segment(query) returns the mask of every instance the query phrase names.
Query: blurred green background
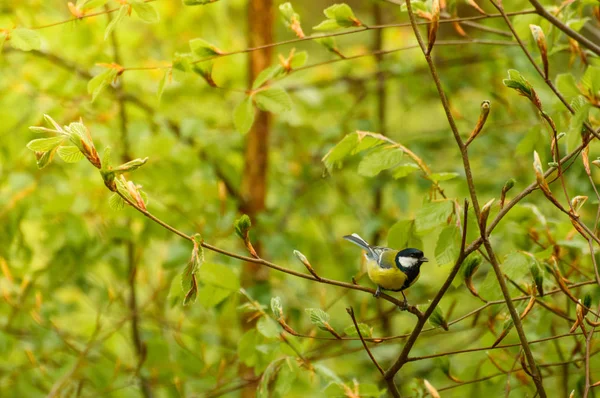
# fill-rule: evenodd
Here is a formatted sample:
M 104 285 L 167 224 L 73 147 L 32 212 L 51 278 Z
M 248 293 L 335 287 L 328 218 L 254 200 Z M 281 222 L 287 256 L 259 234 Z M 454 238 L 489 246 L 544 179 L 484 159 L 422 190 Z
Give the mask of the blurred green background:
M 238 260 L 207 251 L 199 275 L 198 301 L 182 306 L 181 274 L 190 258 L 191 245 L 129 208 L 117 212 L 109 207 L 110 194 L 89 162 L 68 164 L 58 159 L 40 171 L 25 144 L 40 136 L 27 128 L 43 124 L 44 113 L 65 125 L 82 118 L 99 151 L 110 145 L 115 160 L 150 157 L 147 164 L 130 177 L 149 194 L 148 210 L 186 234 L 199 233 L 210 244 L 245 255 L 245 250 L 232 225 L 245 209 L 240 200 L 245 172 L 244 154 L 252 133 L 244 135 L 234 127 L 232 111 L 247 95 L 249 53 L 214 59 L 212 76 L 219 88 L 211 87 L 197 72 L 177 72 L 168 77 L 160 102 L 156 94 L 165 69 L 128 70 L 92 102 L 86 83 L 113 61 L 125 67 L 169 67 L 176 54 L 189 52 L 188 41 L 199 37 L 227 52 L 249 48 L 247 1 L 227 0 L 193 7 L 163 0 L 150 3 L 160 16 L 159 23 L 144 23 L 135 12 L 123 19 L 105 41 L 104 30 L 116 13 L 107 14 L 103 5 L 89 11 L 100 15 L 37 30 L 41 39 L 40 50 L 20 51 L 6 41 L 0 59 L 0 284 L 0 396 L 5 397 L 70 396 L 95 397 L 316 396 L 385 396 L 381 379 L 359 342 L 292 337 L 269 318 L 271 298 L 280 297 L 287 324 L 300 333 L 328 338 L 332 335 L 312 325 L 306 308 L 321 308 L 329 313 L 331 326 L 342 335 L 354 333 L 345 307 L 353 306 L 358 320 L 370 326 L 373 337 L 409 334 L 417 319 L 366 293 L 316 283 L 272 270 L 259 276 Z M 439 183 L 458 210 L 468 193 L 461 158 L 420 50 L 396 51 L 378 58 L 367 54 L 416 44 L 410 26 L 371 30 L 335 37 L 337 49 L 347 57 L 366 53 L 365 57 L 343 60 L 314 39 L 273 47 L 272 66 L 293 49 L 308 52 L 308 66 L 336 59 L 341 61 L 306 68 L 278 79 L 274 84 L 286 90 L 293 104 L 291 110 L 272 116 L 268 141 L 261 146 L 268 159 L 265 209 L 251 212 L 253 226 L 250 235 L 262 258 L 304 273 L 292 250 L 302 251 L 320 276 L 347 282 L 364 273 L 360 252 L 340 237 L 355 231 L 375 244 L 402 241 L 407 221 L 428 215 L 427 203 L 441 198 L 419 171 L 398 180 L 388 170 L 369 178 L 357 172 L 363 153 L 345 159 L 341 168 L 328 171 L 320 159 L 347 134 L 359 130 L 381 132 L 414 152 L 436 173 L 457 173 L 455 178 Z M 536 149 L 545 165 L 551 161 L 551 134 L 529 102 L 501 84 L 509 69 L 517 69 L 533 84 L 546 110 L 566 137 L 559 142 L 563 155 L 580 143 L 580 132 L 570 130 L 571 116 L 538 76 L 500 17 L 476 21 L 503 34 L 462 25 L 469 37 L 462 37 L 451 24 L 441 24 L 437 41 L 462 40 L 462 45 L 437 45 L 433 55 L 460 131 L 466 138 L 477 121 L 481 101 L 491 100 L 492 110 L 484 130 L 468 149 L 481 204 L 498 197 L 508 178 L 517 179 L 508 199 L 535 180 L 531 155 Z M 491 235 L 499 260 L 511 259 L 510 277 L 524 287 L 532 284 L 529 268 L 534 262 L 543 270 L 547 291 L 557 287 L 544 265 L 557 246 L 561 270 L 572 283 L 594 279 L 588 243 L 575 233 L 570 221 L 536 191 L 514 208 Z M 501 396 L 509 384 L 512 397 L 533 396 L 535 388 L 515 360 L 519 346 L 407 363 L 395 380 L 403 396 L 423 396 L 425 378 L 445 397 Z M 420 336 L 411 357 L 492 345 L 509 316 L 504 305 L 490 305 L 475 316 L 451 325 L 448 332 L 437 328 Z M 548 390 L 561 397 L 582 389 L 584 339 L 579 335 L 531 345 Z M 577 81 L 598 58 L 588 52 L 585 63 L 564 35 L 535 14 L 512 16 L 516 30 L 538 57 L 528 24 L 541 25 L 549 42 L 551 81 L 560 73 L 571 73 Z M 441 264 L 435 250 L 441 229 L 459 222 L 455 215 L 411 237 L 433 261 L 425 265 L 419 282 L 406 293 L 410 303 L 427 305 L 445 280 L 453 262 Z M 18 2 L 0 1 L 0 29 L 31 28 L 72 19 L 66 0 L 25 0 Z M 349 1 L 356 17 L 367 25 L 405 23 L 409 20 L 399 5 L 376 1 Z M 523 322 L 529 341 L 568 333 L 572 323 L 537 305 Z M 565 175 L 570 194 L 591 197 L 581 211 L 582 220 L 593 226 L 598 202 L 578 157 Z M 460 275 L 440 305 L 449 322 L 485 304 L 468 292 Z M 598 22 L 592 14 L 594 3 L 581 1 L 564 7 L 559 14 L 597 42 Z M 331 2 L 292 2 L 307 36 L 325 18 L 322 12 Z M 501 299 L 492 268 L 485 261 L 472 279 L 484 300 Z M 370 346 L 384 369 L 397 358 L 404 340 L 397 339 Z M 282 21 L 276 2 L 273 6 L 273 41 L 278 42 L 295 38 Z M 543 301 L 574 318 L 576 306 L 562 295 L 544 296 Z M 481 15 L 466 1 L 448 1 L 446 12 L 463 17 Z M 596 308 L 598 286 L 586 285 L 572 289 L 578 298 L 590 293 Z M 531 10 L 528 1 L 505 1 L 507 11 Z M 592 382 L 600 376 L 598 359 L 592 357 Z M 519 343 L 513 329 L 502 344 Z M 470 39 L 502 41 L 496 44 L 466 43 Z M 590 144 L 590 159 L 598 157 L 598 143 Z M 497 12 L 488 2 L 480 2 L 487 13 Z M 108 9 L 119 8 L 119 1 L 109 0 Z M 472 223 L 468 241 L 478 236 Z M 512 297 L 523 295 L 511 285 Z M 561 200 L 559 184 L 551 185 Z M 521 311 L 528 300 L 516 302 Z

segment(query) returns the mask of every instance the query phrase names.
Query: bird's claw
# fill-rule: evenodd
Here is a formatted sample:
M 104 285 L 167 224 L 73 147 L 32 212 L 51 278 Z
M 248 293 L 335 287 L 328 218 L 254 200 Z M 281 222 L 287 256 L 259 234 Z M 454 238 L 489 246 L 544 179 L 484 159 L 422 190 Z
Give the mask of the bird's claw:
M 378 298 L 379 298 L 381 291 L 380 287 L 378 286 L 376 291 L 373 295 L 373 297 Z

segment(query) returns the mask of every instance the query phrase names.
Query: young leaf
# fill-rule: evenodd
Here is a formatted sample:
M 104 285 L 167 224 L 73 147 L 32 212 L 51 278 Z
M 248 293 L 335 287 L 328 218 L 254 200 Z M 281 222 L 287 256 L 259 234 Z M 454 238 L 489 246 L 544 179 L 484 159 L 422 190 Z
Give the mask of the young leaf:
M 118 70 L 114 68 L 108 68 L 96 76 L 91 79 L 88 83 L 87 88 L 88 94 L 92 94 L 92 103 L 96 99 L 100 92 L 108 85 L 112 83 L 118 74 Z
M 49 151 L 60 145 L 66 138 L 65 136 L 56 136 L 54 137 L 31 140 L 27 145 L 27 148 L 35 152 Z
M 594 66 L 588 66 L 580 82 L 583 87 L 588 93 L 588 97 L 595 98 L 600 98 L 600 67 Z
M 570 73 L 566 73 L 562 74 L 558 74 L 556 78 L 556 82 L 555 84 L 559 92 L 564 96 L 566 100 L 570 102 L 574 98 L 581 94 L 579 89 L 572 74 Z
M 573 100 L 571 104 L 575 112 L 571 118 L 569 125 L 569 134 L 577 134 L 581 133 L 584 123 L 588 122 L 589 113 L 593 106 L 580 95 Z
M 281 299 L 278 297 L 273 297 L 271 300 L 271 309 L 275 317 L 279 319 L 283 317 L 283 310 L 281 302 Z
M 125 207 L 125 203 L 127 203 L 121 198 L 123 197 L 119 196 L 115 191 L 109 198 L 109 207 L 113 210 L 121 210 Z
M 345 3 L 335 4 L 324 10 L 324 15 L 329 18 L 313 28 L 313 29 L 322 31 L 339 29 L 340 28 L 346 28 L 354 26 L 362 26 L 362 24 L 355 16 L 351 8 Z
M 129 5 L 127 4 L 126 4 L 121 6 L 118 12 L 114 18 L 112 19 L 105 29 L 104 40 L 106 40 L 115 28 L 118 23 L 128 14 Z
M 359 143 L 359 138 L 356 133 L 352 133 L 345 136 L 338 144 L 328 151 L 328 153 L 324 156 L 322 160 L 330 173 L 336 167 L 341 167 L 343 159 L 350 155 Z
M 542 105 L 540 100 L 532 85 L 521 75 L 519 71 L 512 69 L 508 71 L 509 78 L 503 80 L 503 84 L 508 87 L 514 89 L 521 95 L 527 98 L 540 110 L 542 109 Z
M 274 65 L 266 68 L 260 72 L 253 83 L 252 88 L 254 90 L 262 86 L 266 82 L 284 74 L 285 74 L 285 70 L 282 65 L 278 64 L 279 65 Z
M 435 250 L 435 255 L 438 266 L 443 266 L 449 264 L 453 264 L 456 260 L 460 251 L 460 233 L 459 228 L 454 225 L 450 225 L 445 227 L 439 235 Z
M 255 114 L 254 113 L 254 108 L 252 104 L 252 100 L 250 97 L 246 97 L 235 109 L 233 115 L 234 121 L 234 125 L 237 131 L 245 135 L 250 129 L 254 121 Z
M 155 8 L 150 4 L 142 0 L 130 0 L 130 3 L 136 13 L 144 22 L 149 23 L 157 23 L 160 19 L 159 15 Z
M 256 327 L 259 333 L 268 338 L 275 338 L 279 337 L 280 333 L 280 329 L 276 323 L 270 318 L 266 316 L 262 316 L 258 321 Z
M 541 27 L 533 24 L 530 24 L 529 26 L 533 37 L 539 49 L 542 60 L 544 73 L 544 77 L 548 78 L 549 74 L 549 70 L 548 55 L 547 47 L 546 38 L 543 31 Z
M 447 331 L 448 331 L 448 325 L 445 319 L 441 308 L 438 304 L 429 318 L 428 322 L 434 327 L 437 328 L 441 328 Z
M 446 200 L 441 201 L 436 201 L 428 203 L 421 207 L 416 213 L 415 222 L 416 230 L 421 236 L 433 230 L 437 227 L 447 223 L 450 216 L 451 216 L 453 209 L 453 202 Z
M 419 166 L 413 163 L 408 163 L 400 165 L 393 169 L 392 173 L 392 177 L 395 179 L 400 179 L 405 177 L 419 170 Z
M 290 66 L 294 69 L 299 68 L 305 65 L 307 61 L 308 57 L 308 53 L 305 51 L 301 51 L 295 53 L 290 63 Z
M 404 153 L 397 148 L 385 147 L 383 148 L 374 150 L 362 159 L 358 167 L 358 174 L 367 177 L 373 177 L 379 174 L 381 171 L 389 169 L 397 165 L 402 160 Z
M 459 174 L 454 172 L 443 172 L 439 173 L 432 173 L 429 177 L 432 181 L 439 182 L 450 180 L 455 178 L 459 176 Z
M 359 329 L 363 338 L 370 338 L 372 335 L 372 330 L 367 324 L 363 323 L 358 323 Z M 344 329 L 344 333 L 349 336 L 358 336 L 358 334 L 356 330 L 356 327 L 352 324 Z
M 260 109 L 276 114 L 291 110 L 292 106 L 291 98 L 289 96 L 286 91 L 280 88 L 273 87 L 268 89 L 257 92 L 254 97 L 257 105 Z
M 75 163 L 81 160 L 86 156 L 82 153 L 78 147 L 71 145 L 67 146 L 60 146 L 58 149 L 58 154 L 61 159 L 67 163 Z
M 223 54 L 223 51 L 211 44 L 202 39 L 198 38 L 189 41 L 189 45 L 192 52 L 197 56 L 201 58 L 211 57 L 217 55 Z
M 197 274 L 204 260 L 203 249 L 200 245 L 194 244 L 191 257 L 181 277 L 182 279 L 182 289 L 185 294 L 183 305 L 186 305 L 190 303 L 194 303 L 196 299 L 198 291 Z
M 244 214 L 241 217 L 234 222 L 234 229 L 236 233 L 240 238 L 244 240 L 248 238 L 248 233 L 251 227 L 251 221 L 248 215 Z
M 300 16 L 294 10 L 291 3 L 287 2 L 280 5 L 279 8 L 281 14 L 282 14 L 284 22 L 287 28 L 294 32 L 298 38 L 304 38 L 305 36 L 300 23 Z
M 304 310 L 309 314 L 311 322 L 318 327 L 323 330 L 329 330 L 328 326 L 330 318 L 329 314 L 322 310 L 317 308 L 308 308 Z
M 43 169 L 45 167 L 49 164 L 50 164 L 59 146 L 55 146 L 54 148 L 48 151 L 42 152 L 36 152 L 37 165 L 39 169 Z
M 16 49 L 24 51 L 39 50 L 41 46 L 41 37 L 37 31 L 23 28 L 18 28 L 10 31 L 10 42 L 12 47 Z

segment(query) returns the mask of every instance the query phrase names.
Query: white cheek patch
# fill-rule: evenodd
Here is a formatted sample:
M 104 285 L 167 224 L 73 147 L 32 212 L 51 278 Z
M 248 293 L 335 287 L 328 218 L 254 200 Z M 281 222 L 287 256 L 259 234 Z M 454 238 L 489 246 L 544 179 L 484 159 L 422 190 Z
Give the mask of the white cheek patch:
M 419 261 L 418 259 L 410 257 L 399 257 L 398 259 L 400 263 L 403 267 L 409 268 L 415 266 Z

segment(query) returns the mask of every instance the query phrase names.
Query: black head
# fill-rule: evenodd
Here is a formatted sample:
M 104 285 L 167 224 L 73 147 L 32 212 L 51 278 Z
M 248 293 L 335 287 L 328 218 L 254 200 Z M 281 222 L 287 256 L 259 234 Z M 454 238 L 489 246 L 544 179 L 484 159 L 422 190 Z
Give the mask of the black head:
M 404 266 L 410 266 L 416 264 L 430 261 L 425 257 L 424 258 L 424 253 L 420 250 L 413 248 L 407 248 L 399 251 L 396 258 L 399 263 Z

